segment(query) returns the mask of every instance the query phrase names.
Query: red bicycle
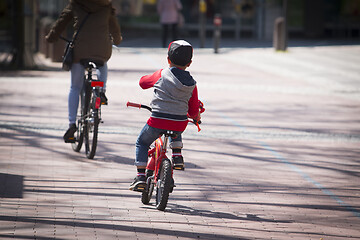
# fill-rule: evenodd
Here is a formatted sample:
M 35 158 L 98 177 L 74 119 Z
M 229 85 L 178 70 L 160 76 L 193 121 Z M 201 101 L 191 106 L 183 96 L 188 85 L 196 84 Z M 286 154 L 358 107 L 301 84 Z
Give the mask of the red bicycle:
M 163 211 L 166 208 L 169 196 L 175 186 L 173 176 L 173 162 L 166 156 L 167 148 L 169 137 L 176 137 L 175 133 L 171 131 L 166 131 L 166 133 L 159 137 L 155 142 L 155 146 L 149 150 L 148 154 L 149 158 L 146 169 L 146 186 L 143 190 L 141 200 L 143 204 L 149 204 L 152 197 L 153 191 L 156 187 L 156 208 Z M 127 106 L 146 109 L 152 112 L 152 109 L 148 106 L 140 104 L 128 102 Z M 194 123 L 198 127 L 198 131 L 201 130 L 199 126 L 200 122 L 197 122 L 190 120 L 187 121 Z

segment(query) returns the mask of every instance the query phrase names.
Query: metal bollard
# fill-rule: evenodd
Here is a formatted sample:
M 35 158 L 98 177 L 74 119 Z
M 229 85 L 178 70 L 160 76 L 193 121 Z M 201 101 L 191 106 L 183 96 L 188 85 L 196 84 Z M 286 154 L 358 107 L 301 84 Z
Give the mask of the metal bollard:
M 206 16 L 207 8 L 206 1 L 204 0 L 200 0 L 199 3 L 199 29 L 200 47 L 203 48 L 204 48 L 205 44 L 206 34 Z
M 213 20 L 214 26 L 214 53 L 218 53 L 218 49 L 220 44 L 221 36 L 221 31 L 222 19 L 220 14 L 216 14 L 214 17 L 214 22 Z
M 287 46 L 286 45 L 286 36 L 285 19 L 282 17 L 278 17 L 275 21 L 273 37 L 273 45 L 276 51 L 286 51 Z

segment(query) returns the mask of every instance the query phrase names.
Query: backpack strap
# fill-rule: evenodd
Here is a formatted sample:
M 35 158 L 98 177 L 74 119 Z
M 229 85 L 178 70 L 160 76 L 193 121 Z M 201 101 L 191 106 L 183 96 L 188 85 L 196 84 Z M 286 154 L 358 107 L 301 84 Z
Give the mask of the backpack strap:
M 91 13 L 88 13 L 80 25 L 78 30 L 75 35 L 72 41 L 72 43 L 73 45 L 81 29 L 88 18 L 90 14 Z

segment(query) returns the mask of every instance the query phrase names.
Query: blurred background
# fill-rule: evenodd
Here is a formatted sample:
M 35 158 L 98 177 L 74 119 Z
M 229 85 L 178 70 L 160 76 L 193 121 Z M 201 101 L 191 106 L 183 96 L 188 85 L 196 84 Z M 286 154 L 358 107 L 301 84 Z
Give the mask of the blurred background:
M 243 40 L 272 42 L 276 33 L 276 21 L 281 16 L 285 24 L 285 37 L 291 39 L 343 39 L 360 40 L 360 0 L 181 0 L 183 7 L 182 12 L 185 22 L 179 35 L 183 38 L 189 37 L 196 38 L 201 38 L 201 31 L 206 38 L 212 38 L 215 27 L 214 16 L 221 16 L 221 38 L 230 39 L 240 47 Z M 29 69 L 36 68 L 35 55 L 41 53 L 55 62 L 61 61 L 65 43 L 61 40 L 54 44 L 48 44 L 44 41 L 44 37 L 53 23 L 67 4 L 68 0 L 0 0 L 0 69 Z M 125 42 L 130 47 L 133 39 L 154 38 L 160 38 L 161 28 L 156 8 L 157 0 L 112 0 L 117 13 L 117 17 L 121 27 Z M 66 35 L 71 38 L 72 32 L 71 24 Z M 160 39 L 157 46 L 160 47 Z

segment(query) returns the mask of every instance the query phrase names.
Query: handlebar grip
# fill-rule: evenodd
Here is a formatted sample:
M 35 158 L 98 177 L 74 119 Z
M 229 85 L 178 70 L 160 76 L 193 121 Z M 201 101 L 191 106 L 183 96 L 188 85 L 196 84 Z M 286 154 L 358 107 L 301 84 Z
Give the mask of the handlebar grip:
M 126 105 L 128 106 L 126 107 L 135 107 L 140 109 L 141 108 L 147 109 L 147 110 L 151 112 L 152 110 L 152 108 L 146 105 L 136 103 L 130 102 L 128 101 Z
M 188 120 L 188 122 L 190 122 L 197 126 L 198 130 L 199 133 L 201 130 L 200 126 L 199 125 L 201 124 L 201 120 L 197 122 L 198 121 L 192 120 Z
M 141 108 L 141 104 L 129 102 L 128 100 L 127 105 L 127 107 L 131 106 L 129 107 L 134 107 Z

